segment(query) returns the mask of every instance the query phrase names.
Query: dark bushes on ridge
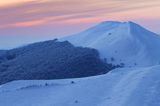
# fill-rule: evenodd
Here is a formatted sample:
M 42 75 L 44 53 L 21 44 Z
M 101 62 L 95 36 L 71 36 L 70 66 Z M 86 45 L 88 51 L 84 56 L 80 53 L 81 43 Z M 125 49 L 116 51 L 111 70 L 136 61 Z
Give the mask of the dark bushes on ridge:
M 52 79 L 67 78 L 84 77 L 101 74 L 107 73 L 109 71 L 113 68 L 115 68 L 112 64 L 108 64 L 104 62 L 99 58 L 99 54 L 97 50 L 88 48 L 76 47 L 75 47 L 67 41 L 61 42 L 56 41 L 58 40 L 52 40 L 50 41 L 42 42 L 29 45 L 24 47 L 13 49 L 8 51 L 9 54 L 4 54 L 6 55 L 0 56 L 0 58 L 6 58 L 6 60 L 1 62 L 0 65 L 0 84 L 15 80 L 21 80 L 46 79 Z

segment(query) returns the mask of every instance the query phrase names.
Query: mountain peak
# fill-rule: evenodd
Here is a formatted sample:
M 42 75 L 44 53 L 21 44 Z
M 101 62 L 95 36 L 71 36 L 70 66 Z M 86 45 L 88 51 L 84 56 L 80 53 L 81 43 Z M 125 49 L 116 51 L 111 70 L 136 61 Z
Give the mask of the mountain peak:
M 99 24 L 136 24 L 137 26 L 137 24 L 131 21 L 123 21 L 125 22 L 117 21 L 104 21 Z
M 102 22 L 93 28 L 98 29 L 95 31 L 99 30 L 98 31 L 100 30 L 107 31 L 115 29 L 115 30 L 126 33 L 126 32 L 130 33 L 136 31 L 134 30 L 138 30 L 144 28 L 139 25 L 131 21 L 122 22 L 118 21 L 106 21 Z
M 129 21 L 126 23 L 130 25 L 131 28 L 131 26 L 135 26 L 142 27 L 134 22 L 130 21 Z
M 121 24 L 123 22 L 115 21 L 104 21 L 99 24 Z
M 136 22 L 130 21 L 122 21 L 124 22 L 118 21 L 104 21 L 99 24 L 126 24 L 137 25 L 139 24 L 134 23 Z
M 94 48 L 98 50 L 100 52 L 100 56 L 103 58 L 108 58 L 114 57 L 116 61 L 113 62 L 116 64 L 124 63 L 127 66 L 149 66 L 153 64 L 157 65 L 158 64 L 160 59 L 159 57 L 160 51 L 158 47 L 159 44 L 160 46 L 160 37 L 156 34 L 151 32 L 139 25 L 135 23 L 130 21 L 126 22 L 110 21 L 105 21 L 101 23 L 82 32 L 68 37 L 64 38 L 64 40 L 68 40 L 73 44 L 77 46 L 81 46 Z M 153 52 L 149 53 L 151 48 Z
M 138 27 L 140 28 L 141 26 L 131 21 L 122 22 L 118 21 L 104 21 L 102 22 L 96 26 L 94 27 L 110 27 L 115 26 L 113 27 L 122 26 L 127 26 L 124 28 L 131 28 L 131 29 L 135 27 L 139 28 Z
M 115 21 L 104 21 L 100 23 L 99 23 L 95 26 L 91 27 L 93 28 L 97 28 L 95 29 L 100 28 L 112 27 L 116 26 L 115 27 L 121 24 L 123 22 Z

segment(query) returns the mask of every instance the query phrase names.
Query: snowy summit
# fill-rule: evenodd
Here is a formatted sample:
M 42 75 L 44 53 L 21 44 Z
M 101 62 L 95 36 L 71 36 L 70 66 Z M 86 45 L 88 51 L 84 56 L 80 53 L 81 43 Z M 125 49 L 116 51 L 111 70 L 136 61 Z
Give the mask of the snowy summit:
M 67 40 L 71 42 L 73 44 L 79 46 L 89 47 L 97 49 L 100 53 L 102 58 L 107 58 L 107 60 L 115 64 L 125 63 L 125 66 L 132 67 L 136 67 L 138 66 L 142 67 L 156 65 L 160 64 L 160 58 L 159 53 L 160 55 L 160 50 L 158 45 L 160 45 L 160 36 L 156 34 L 151 32 L 137 24 L 132 22 L 123 22 L 105 21 L 95 26 L 77 34 L 66 37 L 61 40 Z M 114 58 L 114 61 L 111 61 L 111 58 Z
M 82 32 L 69 36 L 60 39 L 61 42 L 67 40 L 76 46 L 88 47 L 99 50 L 100 55 L 100 59 L 104 60 L 112 64 L 117 65 L 121 64 L 124 67 L 114 69 L 106 74 L 95 76 L 83 78 L 78 78 L 55 80 L 24 80 L 14 81 L 4 84 L 0 86 L 0 106 L 160 106 L 160 52 L 159 45 L 160 47 L 160 36 L 152 32 L 151 32 L 137 24 L 132 22 L 121 22 L 107 21 L 101 23 Z M 54 52 L 56 56 L 60 55 L 61 58 L 60 53 L 68 57 L 65 52 L 70 47 L 64 48 L 64 45 L 59 47 L 65 50 L 59 49 L 56 44 L 56 52 L 52 51 L 53 47 L 53 42 L 45 43 L 38 43 L 38 45 L 45 46 L 49 46 L 44 50 L 50 50 L 50 57 Z M 27 59 L 23 57 L 32 56 L 33 50 L 29 51 L 30 47 L 24 48 L 28 53 L 22 53 L 17 61 Z M 68 44 L 72 46 L 71 52 L 68 52 L 69 57 L 73 57 L 69 54 L 73 53 L 75 58 L 72 59 L 77 59 L 77 52 L 72 52 L 78 49 L 70 44 Z M 36 53 L 39 53 L 35 47 L 36 46 L 31 45 L 32 48 L 34 48 L 34 54 L 36 58 L 39 58 Z M 61 69 L 66 69 L 74 64 L 68 64 Z M 45 56 L 41 56 L 44 60 L 36 63 L 45 63 Z M 11 65 L 15 69 L 15 63 L 12 59 Z M 85 56 L 84 52 L 80 52 L 81 58 Z M 87 55 L 86 59 L 90 56 L 90 52 L 85 52 Z M 55 61 L 53 60 L 57 59 L 52 57 L 50 61 Z M 94 61 L 93 66 L 98 66 Z M 40 67 L 41 70 L 47 65 L 45 64 L 44 67 Z M 76 63 L 70 60 L 69 63 Z M 77 66 L 81 67 L 82 62 Z M 84 73 L 89 70 L 82 70 Z M 57 58 L 60 59 L 58 62 L 65 59 Z M 20 70 L 21 74 L 25 73 Z M 87 66 L 83 65 L 83 69 Z M 73 67 L 74 70 L 78 67 Z M 75 72 L 71 70 L 70 72 L 72 73 Z M 85 48 L 78 48 L 82 50 Z M 91 62 L 88 60 L 87 64 Z M 41 75 L 43 76 L 43 69 Z M 11 71 L 16 73 L 18 71 Z M 88 51 L 88 48 L 84 49 Z M 39 72 L 36 69 L 35 72 Z M 75 61 L 80 61 L 80 59 Z M 32 60 L 32 57 L 29 58 Z M 29 63 L 29 60 L 26 61 Z M 8 74 L 4 75 L 7 76 Z

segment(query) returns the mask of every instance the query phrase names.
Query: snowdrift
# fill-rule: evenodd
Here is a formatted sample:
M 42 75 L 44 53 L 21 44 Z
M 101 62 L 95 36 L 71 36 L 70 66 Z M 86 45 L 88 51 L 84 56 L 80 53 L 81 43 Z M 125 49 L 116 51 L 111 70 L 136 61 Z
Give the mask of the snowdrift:
M 112 71 L 107 74 L 94 77 L 83 78 L 77 79 L 56 80 L 52 80 L 48 81 L 46 80 L 32 81 L 16 81 L 2 85 L 0 88 L 0 106 L 160 106 L 160 78 L 159 79 L 160 73 L 160 66 L 154 66 L 154 67 L 134 69 L 132 68 L 128 68 L 116 69 Z

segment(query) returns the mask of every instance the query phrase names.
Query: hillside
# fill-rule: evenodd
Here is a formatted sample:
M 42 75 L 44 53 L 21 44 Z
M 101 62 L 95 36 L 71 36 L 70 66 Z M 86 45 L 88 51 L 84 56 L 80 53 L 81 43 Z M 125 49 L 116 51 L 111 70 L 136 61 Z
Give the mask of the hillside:
M 151 32 L 137 24 L 132 22 L 121 22 L 107 21 L 99 24 L 95 26 L 77 34 L 65 37 L 60 40 L 64 41 L 62 40 L 67 40 L 71 42 L 73 44 L 77 46 L 81 46 L 94 48 L 98 50 L 100 53 L 101 58 L 106 58 L 108 62 L 116 64 L 119 64 L 124 63 L 126 67 L 144 67 L 149 66 L 156 65 L 160 64 L 160 58 L 159 53 L 160 55 L 160 50 L 158 45 L 160 45 L 160 36 L 156 34 Z
M 77 79 L 56 80 L 52 80 L 48 81 L 47 80 L 37 81 L 36 80 L 32 81 L 16 81 L 2 85 L 0 88 L 0 106 L 160 106 L 160 78 L 159 79 L 160 73 L 160 66 L 156 66 L 154 67 L 134 69 L 132 68 L 117 69 L 112 71 L 107 74 L 93 77 Z
M 50 40 L 52 41 L 48 41 L 31 44 L 24 47 L 8 50 L 7 52 L 0 56 L 1 60 L 0 67 L 0 84 L 15 80 L 21 80 L 42 79 L 55 79 L 66 78 L 83 77 L 97 75 L 106 73 L 109 71 L 114 68 L 111 64 L 108 64 L 100 60 L 98 51 L 94 49 L 78 47 L 74 47 L 73 45 L 66 41 L 62 42 L 60 42 L 56 40 Z
M 132 22 L 116 22 L 111 21 L 107 22 L 103 22 L 80 33 L 62 38 L 58 41 L 57 39 L 49 41 L 35 43 L 23 47 L 5 51 L 0 53 L 0 106 L 160 106 L 160 59 L 160 51 L 159 47 L 160 43 L 160 36 Z

